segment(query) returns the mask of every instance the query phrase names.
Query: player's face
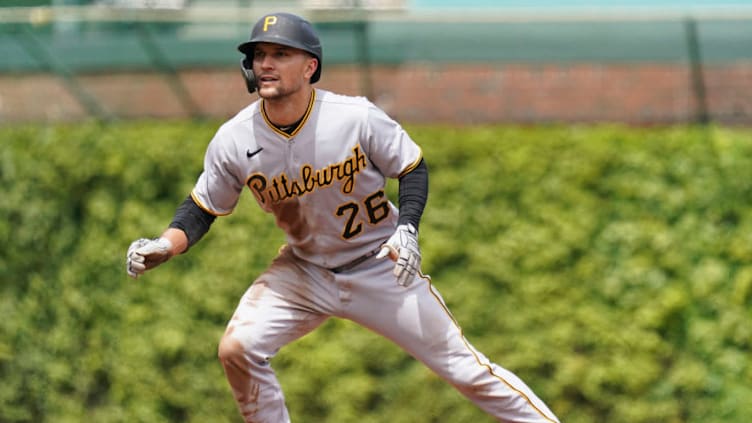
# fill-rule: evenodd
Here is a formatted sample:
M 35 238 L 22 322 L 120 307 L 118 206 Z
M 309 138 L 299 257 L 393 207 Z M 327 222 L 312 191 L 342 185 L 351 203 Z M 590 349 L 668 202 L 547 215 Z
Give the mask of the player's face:
M 305 51 L 281 45 L 269 43 L 260 43 L 255 46 L 253 64 L 253 69 L 257 82 L 259 96 L 266 99 L 278 99 L 286 97 L 298 92 L 308 83 L 317 66 L 317 60 Z

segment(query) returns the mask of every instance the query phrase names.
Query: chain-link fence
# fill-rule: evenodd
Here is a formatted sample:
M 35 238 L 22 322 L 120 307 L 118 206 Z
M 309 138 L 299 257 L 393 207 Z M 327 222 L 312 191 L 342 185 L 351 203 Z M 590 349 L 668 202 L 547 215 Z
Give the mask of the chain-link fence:
M 312 20 L 320 34 L 324 50 L 324 73 L 318 86 L 350 94 L 365 95 L 396 116 L 410 121 L 464 123 L 493 122 L 614 121 L 634 123 L 717 122 L 739 124 L 752 124 L 752 7 L 707 7 L 688 11 L 667 8 L 635 9 L 552 9 L 412 10 L 402 1 L 372 2 L 305 1 L 301 2 L 188 2 L 179 0 L 143 2 L 122 0 L 86 5 L 66 5 L 63 0 L 52 6 L 0 8 L 0 122 L 50 120 L 141 118 L 226 117 L 251 100 L 245 92 L 237 68 L 240 56 L 234 47 L 247 38 L 252 24 L 264 13 L 281 10 L 296 12 Z

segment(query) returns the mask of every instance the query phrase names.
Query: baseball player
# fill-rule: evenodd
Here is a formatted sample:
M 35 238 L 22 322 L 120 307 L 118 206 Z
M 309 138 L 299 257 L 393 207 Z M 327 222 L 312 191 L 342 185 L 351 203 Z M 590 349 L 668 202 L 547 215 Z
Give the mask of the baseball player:
M 504 422 L 558 422 L 557 418 L 521 379 L 486 358 L 469 343 L 430 279 L 421 273 L 418 231 L 428 191 L 427 168 L 420 149 L 400 125 L 365 98 L 338 95 L 312 86 L 322 73 L 322 47 L 310 23 L 293 14 L 277 13 L 264 16 L 253 27 L 250 40 L 237 47 L 242 54 L 241 68 L 249 92 L 258 92 L 259 98 L 221 126 L 206 150 L 203 170 L 189 196 L 176 210 L 173 221 L 159 238 L 134 240 L 127 252 L 127 273 L 134 278 L 192 247 L 207 232 L 216 217 L 231 214 L 243 190 L 248 189 L 262 209 L 275 215 L 277 225 L 286 233 L 286 243 L 268 268 L 252 283 L 239 302 L 219 346 L 219 358 L 240 411 L 246 422 L 280 423 L 290 421 L 281 387 L 269 362 L 281 348 L 317 328 L 332 316 L 351 320 L 391 340 L 428 367 L 489 414 Z M 399 211 L 384 192 L 386 178 L 399 178 Z

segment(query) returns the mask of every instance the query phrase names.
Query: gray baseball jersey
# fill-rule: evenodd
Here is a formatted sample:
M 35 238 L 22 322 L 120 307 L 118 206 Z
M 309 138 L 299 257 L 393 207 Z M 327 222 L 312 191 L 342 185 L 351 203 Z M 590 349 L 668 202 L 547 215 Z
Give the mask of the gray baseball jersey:
M 364 98 L 339 95 L 315 88 L 307 111 L 296 131 L 289 135 L 273 126 L 265 114 L 262 100 L 254 102 L 224 124 L 217 132 L 206 152 L 204 168 L 191 194 L 195 202 L 206 211 L 218 217 L 232 212 L 244 187 L 248 187 L 263 210 L 275 214 L 277 225 L 285 231 L 288 244 L 297 256 L 326 268 L 335 267 L 348 262 L 376 248 L 394 232 L 397 222 L 397 210 L 384 193 L 385 177 L 396 178 L 412 170 L 421 161 L 422 151 L 400 125 Z

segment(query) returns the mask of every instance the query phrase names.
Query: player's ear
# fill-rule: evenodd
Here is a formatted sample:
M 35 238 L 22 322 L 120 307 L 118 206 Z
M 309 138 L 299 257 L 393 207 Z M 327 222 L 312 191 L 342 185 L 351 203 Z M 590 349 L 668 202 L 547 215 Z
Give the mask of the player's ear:
M 315 73 L 318 68 L 319 64 L 318 60 L 315 56 L 310 56 L 306 66 L 304 74 L 306 78 L 310 80 Z

